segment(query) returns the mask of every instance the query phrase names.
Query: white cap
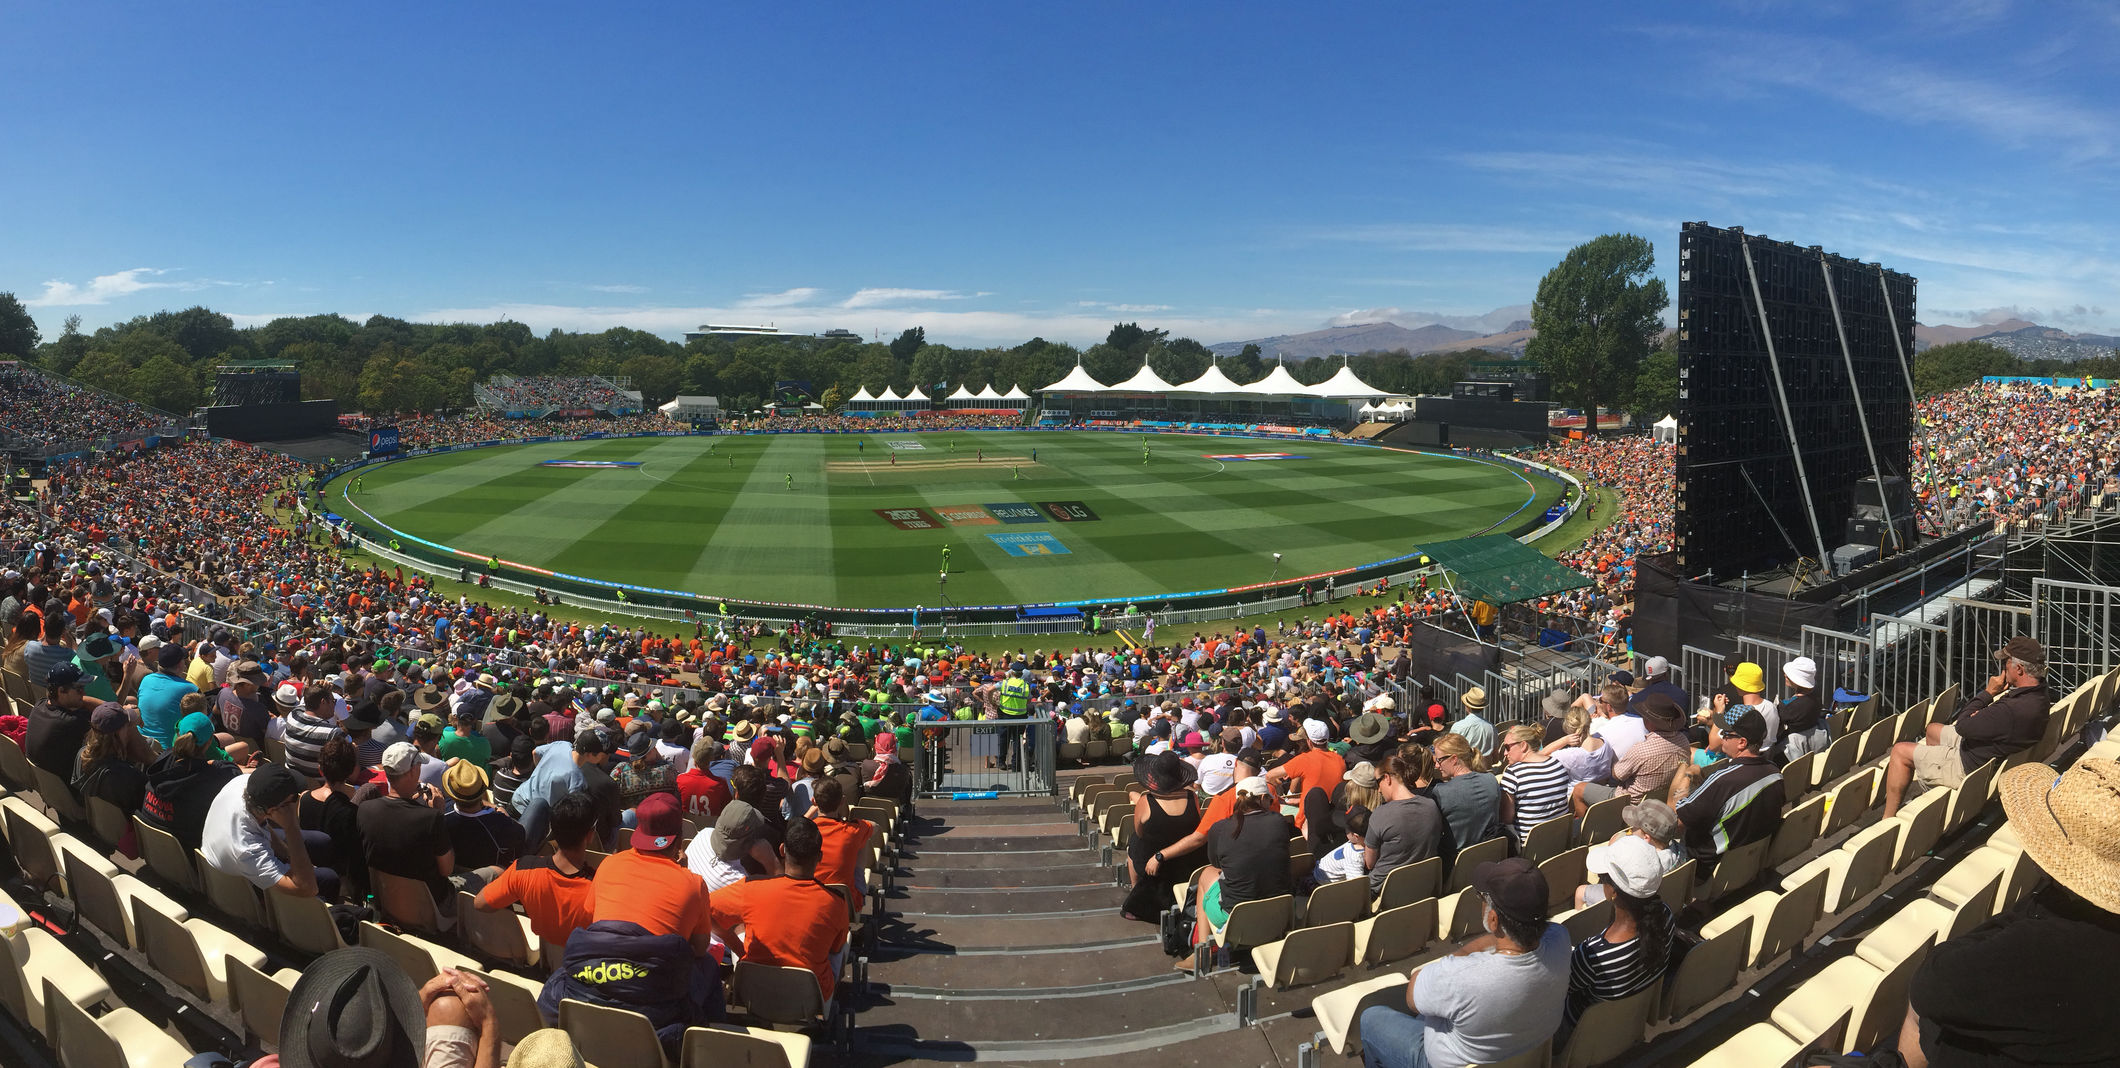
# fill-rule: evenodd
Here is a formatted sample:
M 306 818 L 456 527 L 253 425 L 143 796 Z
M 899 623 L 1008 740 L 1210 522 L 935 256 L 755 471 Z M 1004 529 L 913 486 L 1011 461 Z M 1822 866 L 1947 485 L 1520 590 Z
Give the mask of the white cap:
M 1321 745 L 1327 742 L 1329 735 L 1329 729 L 1323 721 L 1314 719 L 1308 719 L 1303 722 L 1303 728 L 1306 736 L 1311 743 Z
M 1656 848 L 1644 838 L 1628 835 L 1608 845 L 1593 846 L 1585 858 L 1586 869 L 1591 875 L 1607 877 L 1620 892 L 1634 898 L 1643 899 L 1655 896 L 1659 891 L 1663 874 L 1662 861 Z
M 1650 657 L 1644 665 L 1643 674 L 1650 677 L 1660 677 L 1667 674 L 1670 666 L 1667 658 L 1659 655 Z
M 1250 776 L 1235 785 L 1235 790 L 1239 796 L 1269 796 L 1270 790 L 1267 782 L 1263 777 L 1257 776 Z
M 386 748 L 382 756 L 381 765 L 387 775 L 393 776 L 406 774 L 417 766 L 420 754 L 416 746 L 409 742 L 397 742 Z

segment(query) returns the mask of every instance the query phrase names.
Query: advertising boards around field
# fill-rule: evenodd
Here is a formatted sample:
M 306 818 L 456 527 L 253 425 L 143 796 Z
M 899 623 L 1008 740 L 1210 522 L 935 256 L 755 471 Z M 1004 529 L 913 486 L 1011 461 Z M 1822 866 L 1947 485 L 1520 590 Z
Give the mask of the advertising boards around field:
M 1045 518 L 1036 505 L 1018 502 L 1007 502 L 1003 503 L 987 503 L 985 508 L 992 518 L 1003 524 L 1029 524 L 1046 522 Z
M 935 515 L 952 526 L 963 525 L 995 525 L 998 521 L 988 513 L 985 507 L 976 504 L 932 506 L 932 510 Z
M 1040 502 L 1040 506 L 1057 522 L 1074 522 L 1099 521 L 1099 516 L 1081 501 L 1062 501 L 1060 502 Z
M 570 459 L 554 459 L 540 462 L 538 466 L 550 468 L 599 469 L 626 469 L 640 467 L 643 461 L 621 461 Z
M 1214 454 L 1206 454 L 1204 458 L 1216 461 L 1233 462 L 1284 460 L 1296 460 L 1309 459 L 1305 456 L 1276 452 L 1264 453 Z
M 883 442 L 887 448 L 896 451 L 912 451 L 925 449 L 924 443 L 909 439 L 887 439 Z
M 894 508 L 892 509 L 874 509 L 875 513 L 898 528 L 904 530 L 930 530 L 939 529 L 940 525 L 922 508 Z
M 368 453 L 372 456 L 394 455 L 400 451 L 400 440 L 399 429 L 395 426 L 377 426 L 370 429 Z
M 1070 551 L 1048 531 L 1013 533 L 991 533 L 986 536 L 1010 556 L 1034 556 L 1071 555 Z

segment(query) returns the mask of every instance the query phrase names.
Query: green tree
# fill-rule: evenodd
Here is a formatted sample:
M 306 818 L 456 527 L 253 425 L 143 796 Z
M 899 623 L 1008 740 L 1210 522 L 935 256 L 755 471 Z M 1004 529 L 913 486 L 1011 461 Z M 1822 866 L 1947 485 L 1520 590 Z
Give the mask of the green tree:
M 132 384 L 133 365 L 112 349 L 96 349 L 89 352 L 71 368 L 71 377 L 87 385 L 119 394 L 128 394 Z
M 63 375 L 71 376 L 73 369 L 88 352 L 91 344 L 90 339 L 80 331 L 81 316 L 75 314 L 66 318 L 61 336 L 45 344 L 40 351 L 40 362 L 46 367 Z
M 1929 396 L 1971 385 L 1987 375 L 2013 375 L 2023 373 L 2023 361 L 2004 349 L 1983 341 L 1966 341 L 1932 346 L 1915 354 L 1912 370 L 1916 389 L 1922 396 Z
M 633 388 L 641 393 L 644 405 L 652 408 L 668 401 L 676 396 L 683 378 L 683 366 L 676 360 L 666 355 L 645 353 L 626 360 L 620 367 L 620 373 L 631 378 Z
M 1114 324 L 1108 334 L 1104 344 L 1130 355 L 1138 361 L 1154 346 L 1164 343 L 1168 336 L 1168 330 L 1143 328 L 1136 322 Z
M 1649 240 L 1632 234 L 1607 234 L 1571 249 L 1560 263 L 1541 279 L 1531 313 L 1536 335 L 1527 345 L 1526 356 L 1550 375 L 1556 397 L 1593 415 L 1589 424 L 1595 434 L 1595 409 L 1601 405 L 1621 402 L 1662 328 L 1661 317 L 1669 302 L 1663 280 L 1652 277 L 1654 250 Z
M 926 344 L 924 327 L 916 326 L 905 330 L 890 343 L 889 350 L 893 359 L 902 365 L 909 362 L 916 353 Z
M 1660 346 L 1641 361 L 1633 384 L 1632 413 L 1638 422 L 1650 423 L 1675 412 L 1679 396 L 1678 356 L 1674 348 L 1669 344 Z
M 1222 366 L 1225 375 L 1239 384 L 1259 381 L 1268 372 L 1261 347 L 1255 343 L 1248 343 L 1235 355 L 1223 362 Z
M 35 320 L 12 292 L 0 292 L 0 355 L 26 359 L 35 355 L 42 336 Z
M 144 404 L 177 414 L 186 413 L 198 405 L 201 395 L 197 376 L 187 367 L 165 354 L 157 354 L 139 366 L 132 374 L 130 396 Z
M 819 401 L 824 407 L 828 413 L 836 412 L 846 405 L 848 395 L 843 388 L 835 384 L 825 389 Z

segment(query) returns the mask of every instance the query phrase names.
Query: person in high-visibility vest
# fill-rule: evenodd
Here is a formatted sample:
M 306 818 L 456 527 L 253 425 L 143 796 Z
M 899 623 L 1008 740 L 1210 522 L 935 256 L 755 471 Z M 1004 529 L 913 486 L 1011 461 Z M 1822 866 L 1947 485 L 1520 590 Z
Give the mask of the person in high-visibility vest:
M 1030 712 L 1031 687 L 1019 669 L 1012 669 L 997 688 L 998 710 L 1002 718 L 1017 720 L 1028 719 Z M 1004 769 L 1013 770 L 1019 766 L 1029 770 L 1023 759 L 1028 728 L 1010 730 L 1005 747 Z

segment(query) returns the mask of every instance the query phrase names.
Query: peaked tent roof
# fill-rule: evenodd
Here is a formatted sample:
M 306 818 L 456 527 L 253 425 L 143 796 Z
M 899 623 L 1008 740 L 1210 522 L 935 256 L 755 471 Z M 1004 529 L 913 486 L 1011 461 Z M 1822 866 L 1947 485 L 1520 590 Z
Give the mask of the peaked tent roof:
M 1359 378 L 1348 365 L 1344 365 L 1329 379 L 1308 389 L 1314 396 L 1335 399 L 1353 399 L 1383 396 L 1386 392 L 1370 386 Z
M 1244 392 L 1255 395 L 1292 396 L 1312 396 L 1311 388 L 1296 380 L 1283 364 L 1277 362 L 1264 378 L 1257 382 L 1242 387 Z
M 885 390 L 874 399 L 879 401 L 894 402 L 904 399 L 897 394 L 894 388 L 887 386 Z
M 1023 390 L 1019 383 L 1013 387 L 1007 394 L 1003 395 L 1002 399 L 1007 400 L 1027 400 L 1031 398 Z
M 1078 363 L 1068 374 L 1058 381 L 1043 388 L 1040 392 L 1051 393 L 1089 393 L 1108 392 L 1111 388 L 1096 380 Z
M 977 393 L 973 395 L 975 399 L 987 400 L 994 399 L 1001 399 L 1002 395 L 994 390 L 993 386 L 990 383 Z
M 918 386 L 913 386 L 907 393 L 903 399 L 910 401 L 928 401 L 929 399 L 921 390 Z
M 1190 394 L 1242 394 L 1246 392 L 1246 387 L 1230 379 L 1222 372 L 1217 364 L 1211 364 L 1210 368 L 1194 380 L 1172 387 L 1172 392 Z
M 967 386 L 961 384 L 945 399 L 949 400 L 972 399 L 976 396 Z
M 852 396 L 848 399 L 849 403 L 863 401 L 871 401 L 877 399 L 864 385 Z
M 1173 388 L 1171 384 L 1161 379 L 1144 361 L 1142 368 L 1127 380 L 1109 388 L 1114 392 L 1135 392 L 1159 394 L 1170 393 Z

